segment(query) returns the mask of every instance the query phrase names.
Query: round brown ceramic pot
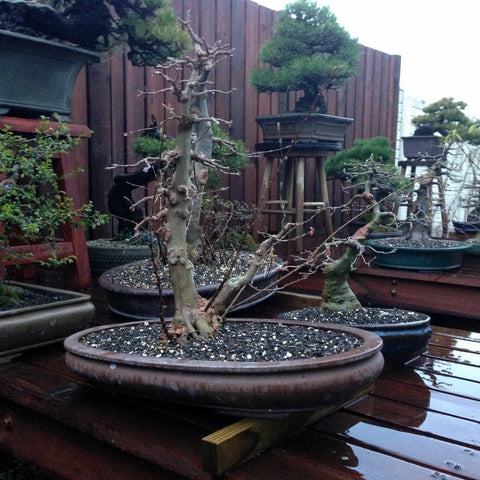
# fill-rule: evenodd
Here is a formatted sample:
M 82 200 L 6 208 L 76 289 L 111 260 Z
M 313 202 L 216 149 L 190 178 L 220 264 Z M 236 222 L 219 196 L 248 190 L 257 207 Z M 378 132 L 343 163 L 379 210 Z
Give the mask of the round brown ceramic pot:
M 155 288 L 146 288 L 123 286 L 110 280 L 110 275 L 117 269 L 123 268 L 119 266 L 104 272 L 99 278 L 99 284 L 107 293 L 109 310 L 129 320 L 147 320 L 156 321 L 159 317 L 159 291 Z M 275 264 L 270 270 L 255 275 L 252 281 L 253 286 L 248 285 L 234 302 L 238 305 L 231 310 L 236 311 L 250 307 L 265 300 L 275 293 L 276 289 L 272 286 L 277 280 L 284 262 L 279 257 L 275 257 Z M 163 313 L 164 317 L 172 317 L 174 313 L 174 293 L 172 288 L 163 288 L 162 297 L 164 308 Z M 197 291 L 203 298 L 210 298 L 219 287 L 221 283 L 215 283 L 210 285 L 198 286 Z
M 340 406 L 370 387 L 382 370 L 384 363 L 381 352 L 382 340 L 376 335 L 363 330 L 333 325 L 317 325 L 304 322 L 283 321 L 282 323 L 352 333 L 364 341 L 359 347 L 346 352 L 310 359 L 260 362 L 204 361 L 197 360 L 147 357 L 113 352 L 87 346 L 79 340 L 89 332 L 119 327 L 119 324 L 92 328 L 70 336 L 64 343 L 66 350 L 66 363 L 76 373 L 106 388 L 164 401 L 208 407 L 222 413 L 246 416 L 279 417 L 293 413 Z M 236 322 L 258 321 L 270 323 L 279 323 L 275 320 L 231 319 Z

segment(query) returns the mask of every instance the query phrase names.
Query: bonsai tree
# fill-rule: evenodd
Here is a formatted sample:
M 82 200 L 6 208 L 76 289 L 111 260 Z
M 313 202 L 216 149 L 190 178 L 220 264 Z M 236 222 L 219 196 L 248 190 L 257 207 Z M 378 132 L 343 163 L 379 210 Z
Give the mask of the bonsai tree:
M 0 252 L 3 259 L 16 263 L 26 259 L 11 246 L 43 243 L 51 249 L 49 264 L 59 264 L 74 261 L 72 257 L 58 258 L 56 252 L 56 234 L 63 225 L 70 224 L 76 228 L 80 226 L 94 228 L 106 221 L 106 216 L 95 211 L 91 202 L 74 209 L 73 199 L 68 197 L 60 186 L 64 178 L 77 172 L 67 172 L 62 176 L 55 171 L 53 163 L 56 155 L 60 153 L 66 153 L 77 145 L 79 139 L 71 136 L 65 123 L 54 128 L 50 126 L 48 121 L 43 121 L 41 127 L 31 139 L 15 134 L 7 127 L 0 132 Z M 0 305 L 6 305 L 15 299 L 15 291 L 4 283 L 5 271 L 0 270 Z
M 456 101 L 451 97 L 445 97 L 425 107 L 422 115 L 417 116 L 412 119 L 412 124 L 416 127 L 413 139 L 418 136 L 438 135 L 442 145 L 436 148 L 436 153 L 428 165 L 428 171 L 418 179 L 418 186 L 415 191 L 416 197 L 412 218 L 413 222 L 413 228 L 409 236 L 412 240 L 424 241 L 428 239 L 432 222 L 431 207 L 431 186 L 436 181 L 439 186 L 439 202 L 442 207 L 442 216 L 443 232 L 446 236 L 448 229 L 448 215 L 446 208 L 445 191 L 449 182 L 453 183 L 458 182 L 457 173 L 471 167 L 470 155 L 465 153 L 469 146 L 480 145 L 479 121 L 470 118 L 464 113 L 467 103 L 460 101 Z M 467 167 L 461 165 L 464 161 L 458 160 L 459 156 L 466 159 Z M 462 188 L 460 182 L 459 191 Z
M 325 166 L 326 176 L 339 178 L 343 181 L 349 180 L 355 189 L 372 193 L 382 209 L 386 208 L 384 200 L 388 197 L 390 202 L 402 192 L 408 183 L 394 164 L 394 151 L 390 144 L 390 140 L 385 137 L 377 137 L 369 139 L 355 139 L 353 147 L 343 150 L 327 160 Z
M 479 126 L 479 121 L 471 119 L 463 112 L 468 105 L 462 101 L 456 101 L 451 97 L 445 97 L 423 108 L 423 114 L 417 116 L 412 119 L 412 123 L 415 128 L 414 136 L 421 136 L 438 134 L 444 137 L 450 134 L 455 133 L 464 141 L 475 145 L 480 143 L 480 138 L 477 127 Z
M 295 110 L 301 112 L 312 110 L 321 113 L 327 113 L 326 103 L 323 93 L 323 89 L 335 89 L 341 87 L 348 79 L 356 74 L 359 51 L 358 44 L 338 22 L 335 16 L 327 6 L 320 7 L 313 1 L 299 0 L 289 4 L 280 12 L 274 28 L 273 37 L 262 46 L 259 55 L 260 60 L 270 66 L 254 68 L 250 75 L 250 82 L 260 92 L 286 92 L 303 90 L 303 96 L 297 103 Z
M 175 311 L 173 321 L 169 326 L 165 325 L 165 334 L 169 339 L 173 335 L 183 342 L 191 338 L 208 338 L 219 331 L 221 319 L 229 308 L 232 296 L 247 286 L 260 268 L 272 268 L 273 246 L 287 237 L 295 229 L 294 225 L 287 224 L 275 235 L 267 237 L 253 252 L 251 265 L 241 275 L 232 277 L 231 273 L 237 260 L 236 253 L 232 258 L 220 288 L 212 298 L 202 298 L 197 291 L 192 272 L 199 266 L 197 246 L 191 236 L 192 229 L 198 229 L 198 223 L 194 216 L 197 201 L 202 199 L 202 193 L 213 171 L 230 174 L 238 170 L 224 164 L 213 156 L 221 154 L 214 145 L 218 144 L 228 151 L 237 152 L 232 142 L 216 132 L 215 124 L 228 123 L 210 116 L 206 107 L 207 96 L 213 91 L 208 80 L 208 74 L 222 58 L 231 54 L 231 50 L 218 43 L 210 45 L 193 32 L 188 23 L 184 24 L 194 43 L 194 54 L 186 54 L 180 60 L 173 59 L 156 69 L 166 82 L 165 90 L 176 96 L 178 103 L 178 112 L 171 111 L 171 116 L 164 121 L 176 121 L 178 126 L 175 149 L 163 152 L 159 159 L 152 159 L 150 165 L 155 171 L 155 181 L 147 197 L 141 200 L 150 204 L 149 213 L 136 227 L 137 231 L 146 227 L 162 247 L 158 249 L 160 254 L 152 256 L 154 271 L 157 275 L 162 262 L 167 262 L 175 301 Z M 249 243 L 249 227 L 253 224 L 253 220 L 244 226 L 238 242 L 239 249 Z M 184 68 L 187 81 L 178 77 L 177 71 L 181 64 Z M 161 296 L 160 278 L 158 279 L 159 292 Z M 196 235 L 201 237 L 202 231 L 197 230 Z M 240 153 L 232 153 L 234 159 Z
M 127 54 L 133 65 L 139 66 L 146 65 L 154 66 L 170 57 L 177 57 L 188 44 L 188 37 L 178 26 L 174 11 L 168 6 L 169 0 L 147 0 L 140 2 L 123 0 L 0 0 L 0 28 L 21 33 L 68 42 L 84 48 L 103 52 L 108 50 L 118 43 L 126 43 L 129 49 Z

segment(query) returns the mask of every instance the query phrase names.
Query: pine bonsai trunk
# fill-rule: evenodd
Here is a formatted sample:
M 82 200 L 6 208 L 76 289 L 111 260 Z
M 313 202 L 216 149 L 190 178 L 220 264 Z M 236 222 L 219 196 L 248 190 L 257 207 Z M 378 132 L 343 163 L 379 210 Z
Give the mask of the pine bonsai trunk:
M 408 235 L 408 239 L 412 241 L 425 241 L 430 238 L 431 218 L 430 197 L 429 192 L 430 186 L 433 180 L 431 176 L 424 176 L 421 181 L 418 189 L 412 224 L 412 229 Z

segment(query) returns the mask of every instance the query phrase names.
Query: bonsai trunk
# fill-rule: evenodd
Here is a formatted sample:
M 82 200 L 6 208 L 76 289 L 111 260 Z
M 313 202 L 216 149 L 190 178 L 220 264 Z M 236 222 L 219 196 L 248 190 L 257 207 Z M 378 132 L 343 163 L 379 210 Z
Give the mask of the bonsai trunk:
M 190 260 L 188 254 L 187 231 L 191 213 L 191 191 L 188 186 L 190 182 L 191 154 L 191 142 L 193 123 L 191 112 L 191 96 L 185 94 L 181 103 L 181 112 L 178 136 L 178 143 L 181 153 L 177 161 L 175 172 L 168 194 L 168 201 L 167 218 L 169 229 L 167 241 L 167 257 L 175 301 L 175 312 L 173 322 L 173 328 L 176 334 L 209 337 L 218 327 L 213 312 L 203 310 L 207 302 L 197 292 L 193 277 L 194 266 Z
M 324 289 L 322 295 L 322 308 L 335 312 L 344 311 L 352 311 L 362 308 L 362 306 L 351 289 L 348 282 L 349 275 L 358 256 L 362 254 L 364 247 L 362 243 L 367 237 L 369 233 L 376 230 L 381 224 L 384 217 L 393 215 L 389 212 L 381 212 L 379 204 L 375 200 L 371 193 L 365 192 L 362 196 L 369 204 L 373 214 L 372 220 L 367 224 L 359 229 L 353 236 L 345 241 L 333 242 L 332 246 L 346 246 L 345 253 L 338 259 L 328 264 L 323 271 L 325 279 Z
M 412 241 L 427 241 L 430 237 L 431 217 L 430 198 L 429 191 L 433 178 L 429 174 L 421 179 L 420 185 L 417 191 L 416 206 L 415 204 L 414 215 L 412 222 L 412 228 L 410 232 L 407 236 L 408 239 Z
M 193 162 L 191 187 L 192 189 L 192 206 L 190 219 L 188 223 L 187 240 L 192 254 L 195 258 L 202 246 L 202 242 L 200 230 L 200 223 L 203 193 L 203 189 L 208 177 L 208 169 L 198 162 Z M 213 135 L 210 121 L 205 120 L 195 124 L 194 131 L 196 135 L 195 144 L 195 153 L 210 159 L 212 155 L 213 143 Z M 207 102 L 207 94 L 205 93 L 206 83 L 209 73 L 209 69 L 206 69 L 201 76 L 200 83 L 196 89 L 196 95 L 193 101 L 193 107 L 199 117 L 205 119 L 209 117 Z

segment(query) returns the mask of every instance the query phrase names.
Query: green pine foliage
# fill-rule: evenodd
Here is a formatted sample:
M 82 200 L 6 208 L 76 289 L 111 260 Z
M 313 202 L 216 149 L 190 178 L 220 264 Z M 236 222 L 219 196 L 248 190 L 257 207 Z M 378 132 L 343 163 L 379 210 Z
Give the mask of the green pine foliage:
M 394 151 L 390 144 L 390 140 L 385 137 L 375 137 L 368 139 L 355 139 L 353 147 L 344 150 L 331 157 L 326 161 L 325 168 L 327 176 L 332 177 L 340 178 L 344 180 L 351 177 L 353 171 L 358 171 L 370 157 L 380 165 L 386 166 L 388 168 L 394 166 Z
M 464 101 L 456 101 L 451 97 L 443 97 L 443 98 L 426 106 L 423 110 L 423 114 L 417 116 L 412 119 L 412 123 L 416 129 L 414 135 L 432 135 L 437 133 L 445 137 L 449 135 L 453 134 L 463 141 L 476 145 L 480 145 L 480 121 L 469 118 L 464 111 L 467 105 Z
M 321 93 L 323 89 L 335 89 L 343 86 L 348 79 L 356 74 L 359 52 L 358 40 L 351 38 L 347 31 L 338 23 L 336 17 L 327 6 L 320 7 L 313 1 L 299 0 L 288 5 L 280 12 L 273 30 L 273 37 L 262 46 L 259 55 L 261 61 L 271 66 L 254 68 L 250 75 L 250 82 L 260 92 L 285 92 L 303 90 L 304 94 L 303 100 L 297 105 L 296 110 L 307 111 L 316 100 L 320 110 L 326 111 L 326 106 Z
M 6 0 L 0 0 L 0 28 L 66 42 L 86 49 L 105 52 L 120 44 L 127 44 L 127 55 L 134 66 L 156 66 L 173 57 L 178 57 L 191 46 L 189 35 L 182 29 L 174 11 L 170 6 L 170 0 L 38 0 L 13 2 Z
M 368 139 L 356 139 L 352 148 L 344 150 L 327 160 L 325 167 L 327 176 L 351 181 L 355 188 L 363 192 L 366 188 L 374 194 L 377 201 L 381 201 L 385 196 L 389 196 L 393 200 L 411 188 L 411 183 L 400 172 L 394 164 L 394 150 L 391 146 L 388 137 L 376 137 Z

